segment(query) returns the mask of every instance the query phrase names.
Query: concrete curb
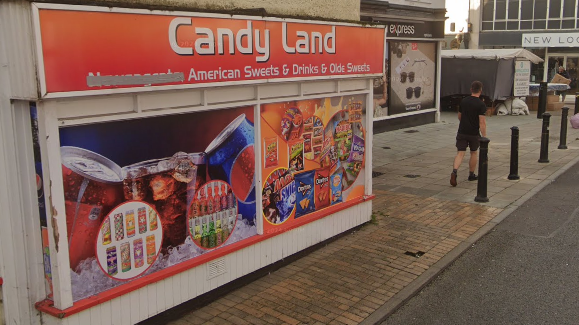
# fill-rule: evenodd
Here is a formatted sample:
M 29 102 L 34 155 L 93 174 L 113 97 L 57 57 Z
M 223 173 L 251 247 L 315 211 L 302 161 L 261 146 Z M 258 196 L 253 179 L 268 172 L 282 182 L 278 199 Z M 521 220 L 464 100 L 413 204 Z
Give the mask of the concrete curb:
M 573 166 L 579 162 L 579 156 L 578 156 L 544 180 L 520 198 L 508 206 L 499 214 L 479 229 L 472 235 L 453 249 L 411 283 L 390 299 L 382 306 L 360 323 L 362 325 L 380 324 L 389 316 L 409 300 L 417 294 L 427 285 L 431 282 L 451 264 L 469 249 L 474 244 L 519 207 Z

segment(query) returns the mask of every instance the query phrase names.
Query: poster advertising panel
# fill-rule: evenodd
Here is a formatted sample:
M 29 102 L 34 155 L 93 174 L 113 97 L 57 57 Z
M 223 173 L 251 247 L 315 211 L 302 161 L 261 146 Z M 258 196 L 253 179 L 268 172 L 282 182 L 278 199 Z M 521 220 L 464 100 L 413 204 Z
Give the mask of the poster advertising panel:
M 365 110 L 366 104 L 365 95 L 348 96 L 274 103 L 261 105 L 261 127 L 263 158 L 262 166 L 263 186 L 261 190 L 265 234 L 283 231 L 291 227 L 298 219 L 303 220 L 317 212 L 334 205 L 364 196 L 365 132 Z
M 392 115 L 432 108 L 435 107 L 436 48 L 436 42 L 430 42 L 388 41 L 389 53 L 389 73 L 390 77 L 389 100 L 388 115 Z
M 257 234 L 255 196 L 254 107 L 241 107 L 221 110 L 68 127 L 60 129 L 62 165 L 72 280 L 73 298 L 77 300 L 93 295 L 131 280 L 214 251 Z
M 373 118 L 376 120 L 380 120 L 388 115 L 388 97 L 389 77 L 388 68 L 389 70 L 388 61 L 388 57 L 389 53 L 388 48 L 388 44 L 386 41 L 385 60 L 385 70 L 382 76 L 373 80 Z
M 90 11 L 56 9 L 39 3 L 37 32 L 42 45 L 38 50 L 42 58 L 40 64 L 44 77 L 41 83 L 44 95 L 54 93 L 97 91 L 124 88 L 163 86 L 189 88 L 205 84 L 281 79 L 301 79 L 324 78 L 335 76 L 358 76 L 382 73 L 384 55 L 382 46 L 376 51 L 359 51 L 384 42 L 385 28 L 339 24 L 298 22 L 294 20 L 270 19 L 187 13 L 177 16 L 161 12 L 146 12 L 112 11 L 108 8 Z

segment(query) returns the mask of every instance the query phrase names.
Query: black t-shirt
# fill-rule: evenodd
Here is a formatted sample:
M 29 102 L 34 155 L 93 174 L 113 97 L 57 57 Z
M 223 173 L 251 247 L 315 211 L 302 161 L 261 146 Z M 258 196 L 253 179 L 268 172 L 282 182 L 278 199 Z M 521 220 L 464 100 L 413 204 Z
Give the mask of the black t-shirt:
M 468 96 L 461 101 L 459 107 L 459 111 L 461 114 L 461 119 L 459 125 L 458 133 L 466 135 L 480 135 L 480 131 L 479 118 L 480 115 L 485 115 L 486 111 L 486 106 L 480 97 Z

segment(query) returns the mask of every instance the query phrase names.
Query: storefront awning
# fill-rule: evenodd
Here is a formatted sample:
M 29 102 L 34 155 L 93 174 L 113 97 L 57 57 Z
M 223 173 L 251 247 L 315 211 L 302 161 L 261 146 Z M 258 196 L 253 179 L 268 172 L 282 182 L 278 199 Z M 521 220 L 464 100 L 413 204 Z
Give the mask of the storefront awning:
M 467 49 L 463 50 L 441 50 L 441 57 L 444 58 L 484 59 L 489 60 L 510 59 L 517 58 L 526 59 L 536 64 L 539 63 L 544 62 L 544 60 L 527 50 L 523 49 Z

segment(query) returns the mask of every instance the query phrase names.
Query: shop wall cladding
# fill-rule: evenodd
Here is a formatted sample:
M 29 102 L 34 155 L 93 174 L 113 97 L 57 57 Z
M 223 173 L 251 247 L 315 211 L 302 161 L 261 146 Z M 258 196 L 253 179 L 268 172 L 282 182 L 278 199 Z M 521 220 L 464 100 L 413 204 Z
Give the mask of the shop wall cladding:
M 306 17 L 313 18 L 319 18 L 349 20 L 354 21 L 359 20 L 360 6 L 360 1 L 354 0 L 318 0 L 314 1 L 306 0 L 281 1 L 275 0 L 235 0 L 231 1 L 221 0 L 170 0 L 166 1 L 152 0 L 139 0 L 137 5 L 144 6 L 148 5 L 170 7 L 174 10 L 196 10 L 222 12 L 248 11 L 253 10 L 275 16 L 291 16 L 298 17 L 302 19 Z M 114 6 L 126 4 L 127 0 L 103 0 L 92 3 Z M 87 1 L 79 1 L 80 4 Z

